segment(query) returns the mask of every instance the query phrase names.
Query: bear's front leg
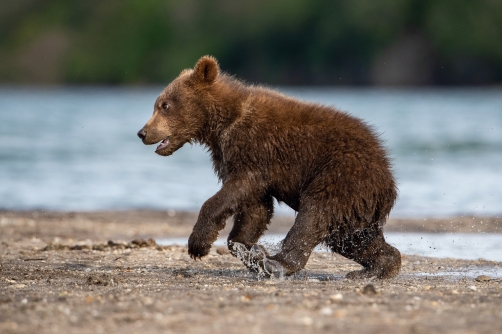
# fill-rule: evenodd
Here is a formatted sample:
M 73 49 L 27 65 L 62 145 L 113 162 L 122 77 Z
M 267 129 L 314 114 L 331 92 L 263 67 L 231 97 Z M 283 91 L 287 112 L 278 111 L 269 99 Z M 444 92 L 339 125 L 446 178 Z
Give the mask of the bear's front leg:
M 204 203 L 199 214 L 197 221 L 189 238 L 188 243 L 188 253 L 194 259 L 201 258 L 207 255 L 212 245 L 217 239 L 219 231 L 225 227 L 226 220 L 237 211 L 238 207 L 248 199 L 255 197 L 256 189 L 252 187 L 249 181 L 234 180 L 225 182 L 221 189 L 213 196 Z

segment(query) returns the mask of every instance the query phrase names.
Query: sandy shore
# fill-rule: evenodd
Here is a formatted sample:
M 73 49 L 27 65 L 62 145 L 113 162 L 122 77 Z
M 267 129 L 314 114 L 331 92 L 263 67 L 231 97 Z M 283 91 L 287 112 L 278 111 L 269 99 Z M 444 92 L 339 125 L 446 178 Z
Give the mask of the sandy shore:
M 404 256 L 401 274 L 393 280 L 348 280 L 342 277 L 360 266 L 340 256 L 323 253 L 313 253 L 305 270 L 291 280 L 258 280 L 222 248 L 213 248 L 210 255 L 197 263 L 188 257 L 185 247 L 173 246 L 161 247 L 145 239 L 188 236 L 196 218 L 196 213 L 153 211 L 130 211 L 124 212 L 64 213 L 56 212 L 0 212 L 0 333 L 139 333 L 303 333 L 307 332 L 392 333 L 502 333 L 502 263 Z M 495 217 L 458 217 L 439 219 L 390 219 L 386 231 L 444 232 L 483 232 L 502 233 L 502 223 Z M 272 233 L 284 233 L 292 223 L 291 217 L 277 217 L 269 229 Z M 472 274 L 488 268 L 497 275 L 482 278 Z

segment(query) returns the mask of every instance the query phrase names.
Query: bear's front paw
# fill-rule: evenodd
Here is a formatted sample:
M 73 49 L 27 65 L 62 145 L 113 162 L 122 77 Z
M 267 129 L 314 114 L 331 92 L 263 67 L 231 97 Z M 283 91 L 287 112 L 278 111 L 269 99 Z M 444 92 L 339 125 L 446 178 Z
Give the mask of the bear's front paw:
M 209 244 L 203 240 L 202 240 L 192 233 L 189 238 L 188 243 L 188 253 L 192 259 L 196 260 L 197 258 L 201 258 L 205 256 L 209 253 L 211 246 L 210 242 Z

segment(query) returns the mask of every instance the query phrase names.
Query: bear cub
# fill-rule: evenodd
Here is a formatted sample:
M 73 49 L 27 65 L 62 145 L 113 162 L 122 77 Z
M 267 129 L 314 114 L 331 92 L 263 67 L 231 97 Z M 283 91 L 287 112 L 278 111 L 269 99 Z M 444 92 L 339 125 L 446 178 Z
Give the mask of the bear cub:
M 304 268 L 313 249 L 322 242 L 333 251 L 362 265 L 364 269 L 348 273 L 347 278 L 389 278 L 398 274 L 401 266 L 400 252 L 386 242 L 383 233 L 383 226 L 396 200 L 397 190 L 390 163 L 383 145 L 372 129 L 361 120 L 331 107 L 303 102 L 266 88 L 247 85 L 220 71 L 218 63 L 213 57 L 203 56 L 193 68 L 185 70 L 164 89 L 155 102 L 153 116 L 138 133 L 144 144 L 158 144 L 155 153 L 167 157 L 187 143 L 198 143 L 208 148 L 215 172 L 222 184 L 221 189 L 204 203 L 188 242 L 188 252 L 193 259 L 205 257 L 229 217 L 233 215 L 234 225 L 228 237 L 228 246 L 231 253 L 239 257 L 249 269 L 272 275 L 290 275 Z M 267 228 L 273 214 L 273 198 L 286 204 L 298 213 L 294 224 L 283 241 L 279 252 L 272 255 L 256 244 Z M 242 256 L 243 249 L 248 256 Z

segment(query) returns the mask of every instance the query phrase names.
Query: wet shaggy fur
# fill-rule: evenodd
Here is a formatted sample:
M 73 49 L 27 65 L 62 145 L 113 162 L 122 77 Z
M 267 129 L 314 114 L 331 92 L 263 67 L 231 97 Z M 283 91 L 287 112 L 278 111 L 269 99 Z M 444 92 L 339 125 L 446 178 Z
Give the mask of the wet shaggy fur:
M 229 250 L 236 256 L 236 242 L 251 250 L 266 229 L 273 214 L 273 198 L 285 203 L 298 213 L 294 224 L 284 240 L 280 252 L 274 255 L 264 254 L 273 266 L 283 266 L 286 276 L 304 268 L 313 249 L 320 243 L 325 243 L 333 251 L 361 264 L 365 269 L 347 274 L 351 278 L 370 277 L 389 278 L 398 274 L 402 262 L 399 251 L 384 241 L 383 226 L 396 200 L 397 190 L 386 151 L 372 129 L 361 120 L 330 107 L 312 103 L 306 103 L 265 88 L 247 85 L 221 72 L 215 59 L 206 55 L 199 60 L 193 70 L 185 70 L 160 94 L 155 103 L 153 116 L 137 134 L 145 144 L 160 143 L 156 151 L 159 155 L 168 156 L 187 143 L 199 143 L 207 147 L 210 152 L 215 172 L 222 183 L 221 189 L 204 203 L 189 240 L 189 253 L 194 259 L 206 256 L 228 217 L 234 215 L 234 224 L 228 239 Z

